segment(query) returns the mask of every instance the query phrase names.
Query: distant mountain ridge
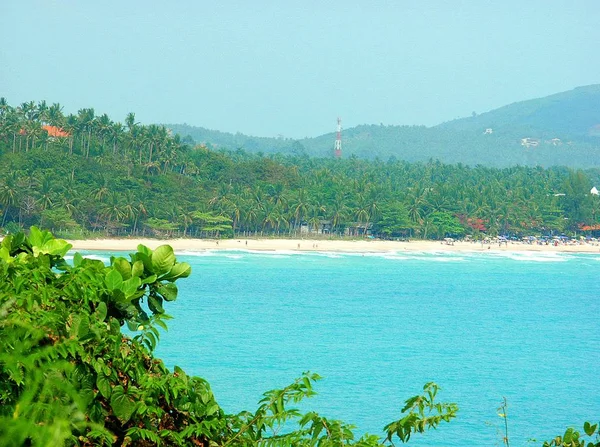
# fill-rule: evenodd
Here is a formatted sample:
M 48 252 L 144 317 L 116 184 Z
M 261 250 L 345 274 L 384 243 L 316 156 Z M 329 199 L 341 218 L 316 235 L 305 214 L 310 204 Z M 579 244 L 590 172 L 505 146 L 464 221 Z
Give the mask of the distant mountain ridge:
M 401 126 L 361 125 L 343 130 L 343 157 L 354 155 L 361 158 L 379 158 L 383 160 L 393 157 L 413 162 L 437 159 L 443 162 L 500 167 L 516 165 L 536 165 L 547 166 L 560 165 L 583 168 L 600 166 L 600 83 L 577 88 L 545 97 L 518 102 L 481 114 L 446 122 L 433 127 L 419 126 Z M 185 125 L 165 125 L 183 137 L 189 136 L 198 144 L 204 144 L 214 149 L 222 148 L 231 150 L 242 149 L 249 152 L 277 153 L 326 157 L 333 156 L 334 132 L 315 137 L 297 140 L 282 138 L 254 137 L 238 133 L 234 134 Z
M 536 132 L 538 136 L 542 137 L 541 132 L 547 137 L 554 135 L 560 135 L 571 138 L 577 137 L 600 136 L 600 84 L 578 87 L 572 90 L 555 94 L 541 98 L 517 102 L 476 116 L 458 119 L 441 124 L 435 127 L 449 128 L 457 130 L 468 130 L 477 131 L 491 127 L 500 130 L 512 128 L 527 131 Z

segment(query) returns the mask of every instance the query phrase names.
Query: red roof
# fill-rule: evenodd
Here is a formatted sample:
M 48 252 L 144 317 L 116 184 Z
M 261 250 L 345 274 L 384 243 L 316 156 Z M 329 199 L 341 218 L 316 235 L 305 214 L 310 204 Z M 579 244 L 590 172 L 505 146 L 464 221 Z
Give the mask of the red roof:
M 600 230 L 600 224 L 595 224 L 597 225 L 581 225 L 580 228 L 583 231 L 589 231 L 596 230 Z
M 49 137 L 69 137 L 70 135 L 69 133 L 58 127 L 49 125 L 45 125 L 41 127 L 47 131 Z

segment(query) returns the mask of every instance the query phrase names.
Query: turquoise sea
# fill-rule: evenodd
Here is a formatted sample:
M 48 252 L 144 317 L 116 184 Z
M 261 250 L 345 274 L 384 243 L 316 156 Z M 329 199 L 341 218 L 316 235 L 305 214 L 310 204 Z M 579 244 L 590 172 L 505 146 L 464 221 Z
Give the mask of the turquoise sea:
M 581 427 L 584 421 L 600 419 L 600 255 L 520 253 L 389 253 L 357 254 L 231 251 L 181 252 L 177 258 L 193 265 L 193 276 L 180 282 L 180 298 L 166 308 L 173 317 L 156 353 L 170 366 L 179 365 L 190 373 L 208 379 L 221 406 L 230 413 L 254 408 L 263 391 L 288 385 L 305 370 L 316 372 L 325 378 L 316 384 L 317 396 L 307 401 L 306 407 L 356 425 L 359 432 L 382 434 L 383 425 L 398 418 L 405 399 L 418 393 L 426 382 L 434 381 L 442 387 L 438 399 L 459 403 L 458 418 L 434 431 L 412 437 L 410 446 L 501 446 L 503 420 L 496 414 L 504 396 L 508 402 L 508 427 L 511 446 L 538 445 L 572 425 Z M 107 252 L 82 252 L 108 260 Z

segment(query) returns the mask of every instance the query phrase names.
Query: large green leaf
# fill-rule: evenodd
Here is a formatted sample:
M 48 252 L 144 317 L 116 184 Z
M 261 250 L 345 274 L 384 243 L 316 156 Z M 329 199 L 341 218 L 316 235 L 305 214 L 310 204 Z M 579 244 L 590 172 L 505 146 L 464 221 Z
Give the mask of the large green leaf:
M 14 236 L 12 235 L 8 235 L 4 237 L 0 245 L 4 248 L 6 248 L 9 252 L 12 250 L 13 244 L 13 240 Z
M 124 280 L 131 278 L 132 274 L 132 268 L 130 263 L 124 258 L 120 257 L 113 260 L 113 266 L 121 275 Z
M 71 244 L 64 240 L 60 239 L 52 239 L 47 241 L 42 245 L 41 249 L 43 253 L 53 255 L 57 255 L 62 257 L 72 248 L 72 244 Z
M 162 285 L 157 289 L 159 294 L 163 296 L 165 300 L 170 301 L 174 301 L 177 297 L 178 293 L 178 289 L 175 283 L 167 283 Z
M 31 230 L 30 241 L 34 255 L 36 257 L 42 254 L 46 254 L 64 256 L 72 246 L 67 241 L 60 239 L 54 239 L 50 233 L 45 231 L 43 232 L 32 226 Z
M 4 260 L 3 261 L 8 263 L 10 258 L 10 254 L 8 249 L 4 246 L 3 245 L 0 249 L 0 259 Z
M 140 260 L 138 260 L 134 262 L 132 266 L 131 271 L 132 276 L 136 277 L 140 277 L 143 275 L 144 271 L 144 263 Z
M 191 273 L 191 267 L 188 263 L 182 262 L 178 262 L 173 266 L 167 275 L 162 278 L 166 280 L 173 281 L 177 279 L 182 278 L 188 277 Z
M 81 317 L 77 331 L 77 337 L 81 339 L 82 339 L 88 335 L 90 328 L 90 324 L 88 316 L 86 314 L 82 314 Z
M 79 267 L 82 264 L 83 260 L 83 256 L 78 252 L 74 254 L 73 259 L 73 264 L 75 267 Z
M 584 424 L 584 430 L 586 434 L 586 435 L 591 436 L 594 434 L 598 426 L 598 424 L 591 425 L 590 423 L 586 421 Z
M 154 271 L 153 270 L 151 255 L 148 255 L 144 253 L 136 253 L 133 258 L 134 263 L 141 262 L 142 262 L 144 269 L 150 272 Z
M 106 274 L 105 281 L 106 285 L 110 291 L 121 289 L 123 283 L 123 279 L 121 275 L 117 270 L 112 269 Z
M 175 255 L 171 246 L 167 245 L 162 245 L 155 249 L 151 256 L 153 272 L 154 273 L 159 276 L 168 273 L 172 268 L 176 260 Z
M 148 256 L 151 256 L 152 254 L 152 250 L 144 245 L 143 244 L 139 244 L 137 248 L 138 252 L 138 253 L 142 253 Z
M 132 277 L 124 281 L 121 287 L 121 289 L 125 295 L 126 298 L 129 298 L 137 293 L 138 289 L 141 285 L 141 281 L 139 277 Z
M 160 314 L 164 313 L 164 310 L 162 306 L 162 298 L 157 296 L 152 296 L 151 294 L 148 298 L 148 306 L 152 312 L 156 314 Z
M 104 321 L 107 315 L 108 310 L 107 307 L 106 303 L 102 300 L 98 305 L 96 309 L 95 314 L 99 321 Z
M 97 377 L 96 381 L 96 385 L 98 389 L 103 396 L 108 399 L 111 395 L 111 386 L 110 382 L 108 378 L 102 374 L 98 374 Z
M 36 227 L 32 226 L 30 229 L 29 238 L 28 236 L 29 241 L 33 248 L 34 247 L 41 247 L 44 243 L 46 241 L 44 237 L 44 233 Z
M 141 284 L 151 284 L 157 281 L 157 275 L 154 275 L 154 274 L 142 279 L 141 280 Z
M 125 423 L 130 419 L 133 414 L 135 410 L 136 404 L 132 398 L 126 394 L 123 387 L 119 385 L 113 388 L 112 393 L 110 400 L 110 404 L 116 417 Z

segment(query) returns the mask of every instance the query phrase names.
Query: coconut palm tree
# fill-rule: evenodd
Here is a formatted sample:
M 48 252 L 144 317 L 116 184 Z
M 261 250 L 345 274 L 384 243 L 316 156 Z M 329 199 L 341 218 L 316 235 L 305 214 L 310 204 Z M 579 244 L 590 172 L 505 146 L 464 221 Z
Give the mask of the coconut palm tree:
M 78 129 L 81 135 L 81 140 L 82 150 L 85 155 L 85 158 L 89 158 L 91 140 L 92 132 L 95 126 L 96 122 L 95 112 L 93 108 L 86 108 L 78 110 Z M 86 147 L 85 135 L 87 134 L 87 145 Z
M 19 185 L 20 173 L 15 171 L 14 171 L 3 179 L 0 179 L 0 204 L 4 210 L 1 227 L 5 225 L 7 216 L 11 207 L 14 207 L 18 202 L 20 190 Z
M 126 218 L 127 214 L 126 208 L 119 192 L 111 191 L 100 206 L 100 216 L 104 221 L 107 233 L 116 225 L 118 229 L 120 223 Z

